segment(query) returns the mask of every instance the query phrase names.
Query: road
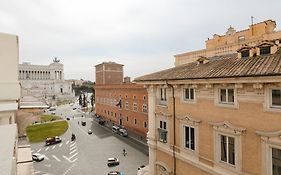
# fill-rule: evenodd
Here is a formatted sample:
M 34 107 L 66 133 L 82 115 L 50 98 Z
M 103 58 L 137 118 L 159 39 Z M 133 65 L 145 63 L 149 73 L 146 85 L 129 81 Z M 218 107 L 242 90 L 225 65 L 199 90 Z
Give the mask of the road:
M 69 130 L 62 136 L 63 142 L 56 145 L 45 147 L 44 143 L 34 144 L 31 145 L 33 153 L 38 152 L 45 155 L 46 157 L 44 161 L 34 163 L 36 174 L 63 175 L 105 175 L 110 171 L 116 170 L 124 172 L 127 175 L 133 175 L 137 174 L 137 168 L 141 165 L 148 165 L 148 157 L 146 154 L 147 149 L 134 140 L 122 137 L 114 133 L 109 129 L 96 123 L 93 118 L 77 110 L 72 110 L 70 104 L 57 108 L 56 113 L 64 117 L 69 117 Z M 120 161 L 120 165 L 115 167 L 107 167 L 107 158 L 116 156 Z M 76 142 L 70 142 L 71 133 L 75 133 L 76 137 Z M 126 149 L 127 155 L 125 156 L 121 153 L 124 148 Z M 88 129 L 92 129 L 93 133 L 90 135 L 87 133 Z M 86 126 L 81 126 L 81 121 L 86 121 Z M 84 115 L 84 117 L 80 116 Z

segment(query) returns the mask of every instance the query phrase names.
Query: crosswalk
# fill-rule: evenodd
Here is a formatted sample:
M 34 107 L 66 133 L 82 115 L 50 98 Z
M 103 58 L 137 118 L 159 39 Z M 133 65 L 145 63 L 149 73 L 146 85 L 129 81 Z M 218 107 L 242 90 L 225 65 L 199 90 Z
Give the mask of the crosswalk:
M 41 148 L 37 150 L 31 150 L 31 152 L 34 152 L 39 153 L 44 155 L 45 159 L 45 160 L 50 161 L 54 161 L 61 162 L 66 161 L 70 163 L 72 163 L 76 162 L 78 158 L 78 149 L 76 143 L 77 142 L 73 142 L 67 141 L 64 144 L 69 146 L 69 152 L 65 155 L 60 155 L 48 154 L 49 152 L 47 151 L 51 151 L 59 147 L 62 147 L 63 145 L 63 143 L 62 143 L 58 145 L 50 146 L 45 148 Z

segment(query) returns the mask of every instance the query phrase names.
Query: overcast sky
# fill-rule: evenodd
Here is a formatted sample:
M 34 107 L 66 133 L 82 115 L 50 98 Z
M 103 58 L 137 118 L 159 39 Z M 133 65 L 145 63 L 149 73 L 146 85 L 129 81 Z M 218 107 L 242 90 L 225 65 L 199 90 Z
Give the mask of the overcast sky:
M 277 20 L 277 30 L 281 29 L 281 15 L 280 11 L 281 0 L 237 0 L 233 1 L 223 0 L 109 0 L 0 0 L 0 32 L 19 35 L 20 63 L 25 62 L 47 65 L 51 63 L 54 57 L 58 57 L 64 65 L 66 79 L 84 79 L 94 81 L 94 65 L 107 61 L 112 61 L 124 64 L 125 75 L 133 78 L 174 66 L 174 59 L 173 55 L 185 52 L 204 48 L 206 39 L 212 37 L 214 33 L 223 35 L 231 24 L 237 30 L 246 29 L 251 23 L 251 16 L 254 16 L 254 22 L 260 22 L 267 19 Z

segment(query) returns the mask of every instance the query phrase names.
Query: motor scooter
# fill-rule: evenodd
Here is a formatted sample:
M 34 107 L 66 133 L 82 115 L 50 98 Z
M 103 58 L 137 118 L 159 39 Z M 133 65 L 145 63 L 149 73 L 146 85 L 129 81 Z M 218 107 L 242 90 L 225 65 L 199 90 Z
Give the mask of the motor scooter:
M 75 141 L 76 139 L 76 138 L 75 134 L 72 134 L 71 139 L 71 141 Z

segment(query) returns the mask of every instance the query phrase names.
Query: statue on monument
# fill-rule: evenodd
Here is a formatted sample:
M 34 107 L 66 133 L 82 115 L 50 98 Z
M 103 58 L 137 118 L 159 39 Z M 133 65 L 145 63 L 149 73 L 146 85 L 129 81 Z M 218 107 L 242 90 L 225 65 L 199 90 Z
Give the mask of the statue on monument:
M 59 63 L 60 62 L 59 58 L 58 60 L 56 56 L 53 60 L 54 63 Z

